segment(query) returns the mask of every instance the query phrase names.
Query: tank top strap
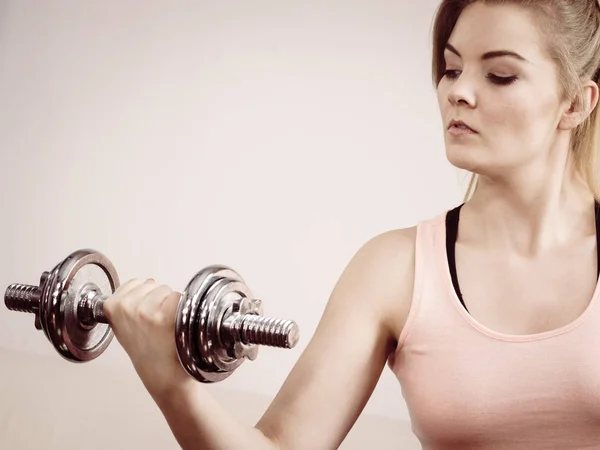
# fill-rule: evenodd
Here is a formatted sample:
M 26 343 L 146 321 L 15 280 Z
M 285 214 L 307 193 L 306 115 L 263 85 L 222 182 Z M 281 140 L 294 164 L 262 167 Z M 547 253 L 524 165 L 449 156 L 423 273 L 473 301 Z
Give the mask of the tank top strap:
M 452 282 L 446 256 L 446 212 L 432 218 L 421 221 L 416 226 L 414 283 L 410 309 L 401 333 L 398 339 L 395 354 L 389 365 L 393 366 L 396 357 L 408 339 L 414 334 L 419 334 L 427 330 L 434 330 L 439 326 L 445 328 L 449 325 L 448 320 L 452 321 L 455 315 L 458 326 L 464 326 L 456 312 L 449 297 L 452 292 Z M 461 304 L 456 300 L 458 307 Z

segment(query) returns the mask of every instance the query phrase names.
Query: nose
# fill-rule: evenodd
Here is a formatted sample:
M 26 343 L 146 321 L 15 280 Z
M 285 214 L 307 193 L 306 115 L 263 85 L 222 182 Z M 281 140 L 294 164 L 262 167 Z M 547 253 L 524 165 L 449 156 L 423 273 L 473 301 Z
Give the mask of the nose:
M 452 82 L 448 92 L 448 100 L 453 106 L 457 106 L 461 104 L 472 108 L 476 107 L 476 97 L 474 83 L 468 81 L 463 72 L 457 79 Z

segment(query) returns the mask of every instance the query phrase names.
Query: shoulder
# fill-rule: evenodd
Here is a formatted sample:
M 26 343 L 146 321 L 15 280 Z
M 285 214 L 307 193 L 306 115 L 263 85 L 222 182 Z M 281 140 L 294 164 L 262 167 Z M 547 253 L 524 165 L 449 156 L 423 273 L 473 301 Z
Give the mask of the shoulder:
M 393 295 L 407 281 L 407 277 L 414 268 L 415 250 L 417 226 L 386 231 L 372 237 L 362 244 L 352 257 L 346 267 L 342 276 L 343 281 L 356 287 L 367 288 L 371 293 L 370 298 Z
M 370 309 L 379 319 L 393 339 L 398 337 L 408 314 L 412 300 L 415 263 L 415 251 L 417 231 L 417 225 L 412 227 L 389 230 L 372 237 L 361 246 L 350 262 L 342 279 L 349 289 L 360 292 L 364 295 L 363 299 L 368 299 Z
M 415 250 L 417 227 L 412 227 L 385 231 L 372 237 L 362 244 L 350 262 L 350 266 L 359 269 L 363 276 L 374 276 L 380 279 L 384 276 L 388 275 L 392 277 L 398 275 L 397 270 L 405 266 L 413 259 Z
M 409 250 L 413 248 L 416 240 L 417 226 L 411 226 L 413 227 L 395 229 L 383 232 L 373 237 L 366 242 L 363 247 L 371 250 L 384 257 L 392 257 L 397 254 L 397 250 Z
M 398 274 L 398 270 L 404 267 L 414 259 L 417 231 L 417 226 L 391 230 L 383 232 L 371 238 L 364 243 L 357 253 L 357 256 L 369 263 L 369 269 L 375 271 L 380 275 L 388 274 L 393 277 Z
M 355 256 L 358 265 L 361 269 L 363 280 L 369 286 L 372 291 L 370 298 L 373 302 L 382 323 L 395 340 L 399 338 L 409 315 L 414 298 L 417 252 L 417 239 L 419 231 L 428 235 L 437 228 L 444 225 L 448 211 L 443 211 L 436 215 L 422 220 L 413 226 L 385 231 L 371 238 L 365 242 Z
M 375 235 L 362 243 L 349 262 L 338 282 L 336 290 L 342 292 L 342 297 L 353 300 L 351 306 L 360 308 L 381 326 L 395 339 L 399 337 L 408 317 L 413 300 L 415 280 L 415 266 L 417 250 L 417 235 L 420 227 L 438 226 L 442 223 L 446 213 L 444 212 L 428 219 L 421 220 L 413 226 L 388 230 Z

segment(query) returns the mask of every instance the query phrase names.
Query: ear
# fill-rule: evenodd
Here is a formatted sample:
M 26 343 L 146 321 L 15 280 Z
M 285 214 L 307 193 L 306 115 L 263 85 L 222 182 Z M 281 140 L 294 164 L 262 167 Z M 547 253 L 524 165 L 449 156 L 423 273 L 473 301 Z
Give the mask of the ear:
M 580 102 L 573 100 L 568 104 L 568 108 L 562 115 L 559 124 L 559 129 L 566 130 L 572 130 L 586 120 L 597 105 L 599 100 L 600 89 L 597 83 L 592 80 L 587 80 L 583 86 L 583 97 Z

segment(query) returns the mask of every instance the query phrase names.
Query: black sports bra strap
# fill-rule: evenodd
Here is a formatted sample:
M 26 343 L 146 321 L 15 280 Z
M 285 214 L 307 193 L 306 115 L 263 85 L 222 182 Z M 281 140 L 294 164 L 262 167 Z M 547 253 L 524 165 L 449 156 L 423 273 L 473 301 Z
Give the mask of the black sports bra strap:
M 460 289 L 457 276 L 455 252 L 455 248 L 458 232 L 458 227 L 460 215 L 460 210 L 464 204 L 464 203 L 449 211 L 446 216 L 446 250 L 450 273 L 454 289 L 462 305 L 468 310 L 464 302 Z

